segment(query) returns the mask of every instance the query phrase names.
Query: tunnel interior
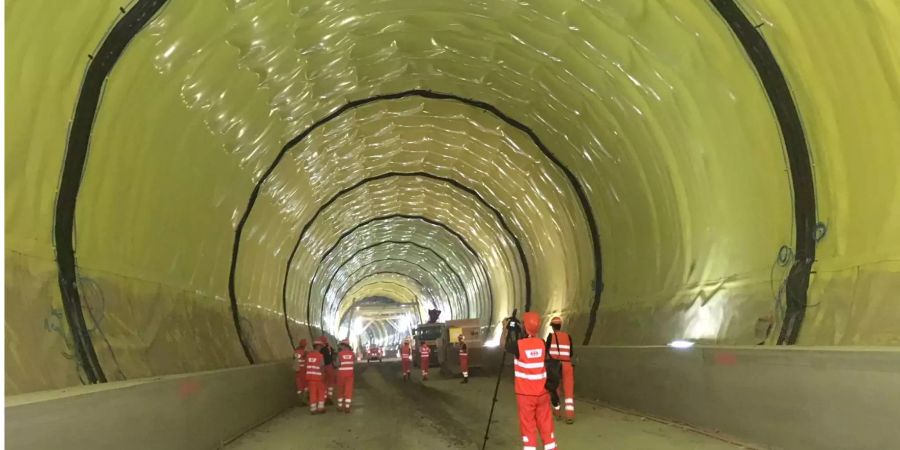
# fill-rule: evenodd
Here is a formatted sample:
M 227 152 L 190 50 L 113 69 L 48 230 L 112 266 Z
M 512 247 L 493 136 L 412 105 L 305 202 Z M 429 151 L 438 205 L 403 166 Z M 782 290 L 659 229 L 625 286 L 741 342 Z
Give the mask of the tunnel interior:
M 681 340 L 713 345 L 895 346 L 900 343 L 900 311 L 894 295 L 900 287 L 900 49 L 900 5 L 890 1 L 836 2 L 820 9 L 811 1 L 749 0 L 674 1 L 626 0 L 583 2 L 352 0 L 323 1 L 163 0 L 65 2 L 11 0 L 6 7 L 6 390 L 9 394 L 279 361 L 289 357 L 298 340 L 326 336 L 391 343 L 439 308 L 443 319 L 476 319 L 492 337 L 513 309 L 537 311 L 546 319 L 558 314 L 579 345 L 650 346 Z

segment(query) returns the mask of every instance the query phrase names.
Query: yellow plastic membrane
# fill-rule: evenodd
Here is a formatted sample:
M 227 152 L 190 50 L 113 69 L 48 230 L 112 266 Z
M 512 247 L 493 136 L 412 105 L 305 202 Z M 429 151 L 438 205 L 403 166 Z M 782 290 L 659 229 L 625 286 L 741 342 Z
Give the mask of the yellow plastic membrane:
M 396 250 L 423 254 L 424 257 L 412 257 L 411 262 L 420 264 L 426 262 L 436 264 L 425 268 L 429 270 L 451 270 L 451 277 L 447 279 L 449 288 L 455 288 L 454 283 L 460 283 L 461 292 L 456 295 L 458 301 L 448 306 L 439 306 L 451 299 L 443 297 L 430 297 L 431 302 L 450 316 L 450 310 L 455 309 L 456 315 L 469 318 L 483 317 L 486 321 L 490 315 L 493 299 L 492 291 L 488 286 L 487 274 L 479 263 L 478 255 L 467 251 L 465 244 L 449 232 L 435 225 L 431 225 L 418 219 L 401 218 L 369 224 L 348 236 L 322 261 L 317 278 L 319 289 L 313 289 L 317 295 L 310 299 L 314 310 L 321 310 L 321 301 L 336 308 L 339 302 L 334 300 L 349 301 L 347 295 L 341 296 L 333 290 L 324 293 L 328 283 L 335 290 L 342 284 L 348 284 L 350 279 L 336 276 L 341 266 L 363 257 L 363 252 L 368 251 L 373 260 L 390 258 L 398 259 L 402 256 Z M 333 317 L 330 329 L 335 329 L 337 319 Z M 332 300 L 322 299 L 323 295 L 332 295 Z M 423 282 L 432 281 L 426 277 Z M 428 245 L 418 244 L 417 240 Z M 383 270 L 376 266 L 374 270 Z M 327 318 L 321 318 L 328 323 Z
M 817 249 L 817 260 L 811 280 L 808 314 L 800 335 L 800 344 L 813 345 L 900 345 L 900 308 L 893 293 L 900 292 L 900 161 L 900 41 L 900 3 L 890 0 L 874 0 L 832 5 L 810 11 L 809 2 L 766 1 L 741 2 L 751 20 L 766 24 L 760 29 L 780 61 L 798 105 L 811 148 L 817 184 L 818 217 L 828 228 Z
M 790 171 L 775 115 L 747 53 L 709 2 L 670 0 L 547 1 L 336 0 L 332 1 L 169 0 L 157 16 L 134 37 L 108 77 L 93 128 L 76 211 L 75 250 L 83 312 L 102 368 L 110 381 L 247 364 L 233 321 L 228 286 L 235 232 L 254 188 L 287 142 L 349 101 L 414 89 L 429 89 L 487 103 L 530 128 L 584 188 L 601 236 L 604 288 L 592 344 L 655 345 L 683 338 L 722 344 L 772 343 L 767 324 L 779 325 L 787 267 L 778 254 L 795 245 Z M 290 357 L 286 321 L 294 338 L 341 333 L 341 318 L 374 296 L 419 306 L 420 317 L 432 300 L 447 307 L 443 319 L 475 317 L 495 323 L 524 302 L 527 264 L 534 311 L 559 316 L 579 343 L 586 333 L 595 280 L 590 232 L 582 206 L 564 173 L 521 131 L 491 113 L 459 102 L 412 97 L 368 103 L 329 120 L 288 151 L 264 183 L 241 236 L 235 283 L 242 333 L 257 362 Z M 900 286 L 900 76 L 900 7 L 892 0 L 846 2 L 737 0 L 774 52 L 799 110 L 814 166 L 818 218 L 823 224 L 801 345 L 897 345 L 900 309 L 892 299 Z M 56 194 L 71 119 L 86 66 L 111 25 L 121 16 L 118 2 L 7 1 L 6 244 L 6 390 L 11 394 L 80 384 L 61 305 L 52 235 Z M 454 235 L 430 224 L 393 219 L 361 227 L 339 243 L 342 235 L 365 221 L 392 214 L 421 216 L 445 225 L 469 242 L 478 259 Z M 365 179 L 391 173 L 423 172 L 469 186 L 484 202 L 436 178 L 397 176 L 366 183 L 326 205 L 335 195 Z M 343 258 L 385 240 L 410 241 L 433 249 L 448 263 L 411 245 L 390 244 L 359 252 L 339 271 Z M 386 321 L 377 321 L 365 332 L 380 337 L 393 331 Z M 367 263 L 398 254 L 419 263 L 425 270 L 397 261 Z M 289 255 L 309 222 L 293 261 Z
M 511 249 L 515 235 L 508 234 L 500 224 L 496 214 L 474 196 L 455 188 L 449 188 L 446 182 L 420 176 L 398 176 L 374 181 L 354 190 L 354 195 L 345 196 L 329 206 L 324 215 L 320 217 L 322 227 L 334 223 L 334 230 L 351 229 L 353 221 L 366 221 L 385 214 L 401 214 L 409 216 L 422 216 L 441 223 L 460 234 L 473 246 L 486 265 L 499 268 L 507 267 L 494 282 L 506 281 L 506 285 L 492 286 L 495 298 L 493 314 L 498 321 L 504 314 L 503 305 L 512 303 L 518 293 L 520 298 L 525 295 L 521 282 L 513 284 L 509 282 L 524 277 L 520 269 L 519 254 Z M 288 280 L 289 298 L 305 298 L 309 289 L 309 282 L 313 275 L 295 269 L 318 265 L 323 249 L 313 254 L 319 257 L 306 259 L 296 258 L 291 276 Z M 321 305 L 317 301 L 326 285 L 314 286 L 312 307 L 317 308 Z M 329 259 L 320 268 L 321 273 L 329 273 L 333 266 L 342 262 Z M 363 237 L 355 247 L 364 248 L 375 242 Z M 466 250 L 462 244 L 455 243 L 456 251 Z M 478 288 L 473 279 L 468 288 Z M 450 318 L 450 312 L 446 307 L 444 318 Z M 318 277 L 318 282 L 327 283 L 325 277 Z M 402 233 L 403 229 L 394 228 L 393 233 Z M 310 249 L 315 252 L 317 245 L 310 245 Z M 335 215 L 339 220 L 328 220 Z M 483 317 L 488 318 L 490 312 Z

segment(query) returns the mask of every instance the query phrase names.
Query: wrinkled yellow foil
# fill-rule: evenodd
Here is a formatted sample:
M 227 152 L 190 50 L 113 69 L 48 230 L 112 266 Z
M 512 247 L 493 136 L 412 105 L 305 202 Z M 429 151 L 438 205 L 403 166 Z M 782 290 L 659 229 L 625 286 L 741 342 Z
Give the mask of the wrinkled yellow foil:
M 673 0 L 552 1 L 466 0 L 203 1 L 171 0 L 132 41 L 108 78 L 93 130 L 76 213 L 75 247 L 86 320 L 104 371 L 110 380 L 246 365 L 232 320 L 227 286 L 234 232 L 253 188 L 286 142 L 348 101 L 413 89 L 433 90 L 489 103 L 531 129 L 584 186 L 599 227 L 605 288 L 592 344 L 647 345 L 683 338 L 725 344 L 757 344 L 761 318 L 780 325 L 778 293 L 787 269 L 776 262 L 780 247 L 794 245 L 793 203 L 789 170 L 777 121 L 753 66 L 727 25 L 708 2 Z M 454 101 L 414 97 L 372 103 L 342 114 L 292 148 L 264 184 L 243 233 L 235 281 L 243 329 L 259 362 L 291 355 L 281 304 L 289 255 L 303 227 L 324 202 L 360 180 L 390 172 L 424 172 L 453 179 L 473 189 L 509 223 L 510 235 L 489 208 L 455 187 L 429 178 L 395 177 L 368 183 L 324 209 L 303 238 L 287 277 L 287 312 L 294 338 L 338 331 L 340 319 L 355 302 L 374 295 L 420 305 L 420 316 L 434 301 L 447 319 L 473 317 L 490 325 L 524 304 L 525 272 L 513 241 L 521 241 L 530 272 L 534 311 L 561 315 L 579 343 L 586 331 L 593 295 L 593 254 L 584 212 L 564 174 L 522 132 L 483 110 Z M 740 0 L 739 5 L 767 40 L 788 80 L 811 148 L 819 218 L 828 228 L 818 247 L 801 345 L 900 345 L 900 181 L 900 6 L 892 0 L 821 2 L 817 0 Z M 60 303 L 53 240 L 54 207 L 68 130 L 88 59 L 120 15 L 120 1 L 9 0 L 6 5 L 6 345 L 8 394 L 80 384 Z M 320 257 L 350 227 L 390 214 L 420 215 L 441 222 L 465 237 L 475 256 L 454 236 L 422 221 L 375 222 L 348 237 L 320 267 Z M 414 241 L 440 252 L 447 264 L 411 246 L 386 245 L 364 251 L 339 272 L 337 266 L 360 249 L 383 240 Z M 392 255 L 416 261 L 440 282 L 401 262 L 374 262 L 374 269 L 349 270 Z M 390 268 L 404 275 L 369 275 Z

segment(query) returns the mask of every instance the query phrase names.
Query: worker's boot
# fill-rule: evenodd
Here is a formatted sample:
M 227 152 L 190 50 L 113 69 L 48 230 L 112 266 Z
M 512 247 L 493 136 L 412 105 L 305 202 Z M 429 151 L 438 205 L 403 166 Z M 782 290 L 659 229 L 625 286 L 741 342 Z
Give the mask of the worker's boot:
M 345 407 L 343 411 L 346 414 L 350 414 L 350 409 L 349 407 Z
M 574 424 L 574 420 L 575 421 L 573 417 L 568 417 L 565 419 L 565 423 L 568 424 Z
M 423 377 L 423 381 L 427 381 L 428 379 L 428 375 L 424 375 Z
M 467 384 L 468 382 L 468 377 L 463 377 L 463 381 L 462 379 L 461 384 Z

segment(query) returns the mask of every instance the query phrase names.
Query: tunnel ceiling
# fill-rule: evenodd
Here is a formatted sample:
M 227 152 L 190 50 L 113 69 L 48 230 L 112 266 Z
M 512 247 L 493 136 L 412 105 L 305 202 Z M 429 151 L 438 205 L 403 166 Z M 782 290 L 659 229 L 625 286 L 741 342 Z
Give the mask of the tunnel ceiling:
M 900 7 L 889 1 L 847 2 L 809 10 L 813 0 L 609 1 L 482 1 L 337 0 L 328 2 L 136 0 L 127 9 L 112 1 L 59 2 L 7 1 L 7 168 L 7 317 L 7 354 L 15 368 L 7 370 L 7 388 L 14 392 L 98 381 L 209 369 L 285 358 L 298 338 L 340 334 L 353 305 L 376 297 L 414 306 L 417 321 L 436 306 L 446 319 L 476 318 L 487 328 L 518 307 L 561 316 L 579 343 L 654 346 L 682 338 L 721 344 L 897 344 L 898 309 L 883 296 L 899 287 L 900 214 L 897 178 L 900 112 Z

